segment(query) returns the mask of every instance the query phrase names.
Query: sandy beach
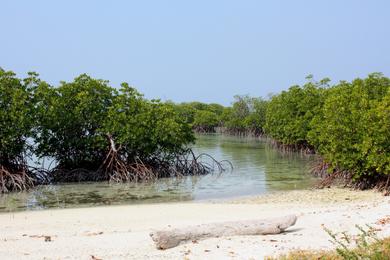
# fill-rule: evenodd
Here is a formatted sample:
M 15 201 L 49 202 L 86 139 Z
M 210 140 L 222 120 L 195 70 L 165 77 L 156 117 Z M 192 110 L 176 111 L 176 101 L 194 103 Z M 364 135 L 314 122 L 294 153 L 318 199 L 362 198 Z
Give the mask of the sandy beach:
M 120 206 L 32 211 L 0 214 L 0 259 L 206 259 L 262 259 L 266 256 L 275 256 L 296 249 L 331 249 L 334 245 L 329 241 L 329 237 L 323 229 L 323 225 L 336 232 L 347 231 L 351 234 L 357 233 L 355 226 L 369 224 L 378 229 L 378 236 L 390 236 L 390 221 L 379 221 L 390 217 L 390 198 L 373 191 L 353 191 L 346 189 L 331 189 L 282 192 L 261 196 L 242 198 L 226 201 L 211 201 Z M 298 222 L 283 234 L 262 236 L 242 236 L 215 238 L 187 243 L 174 248 L 162 251 L 156 249 L 149 235 L 152 230 L 171 227 L 179 227 L 204 223 L 263 218 L 282 216 L 295 213 L 298 217 Z

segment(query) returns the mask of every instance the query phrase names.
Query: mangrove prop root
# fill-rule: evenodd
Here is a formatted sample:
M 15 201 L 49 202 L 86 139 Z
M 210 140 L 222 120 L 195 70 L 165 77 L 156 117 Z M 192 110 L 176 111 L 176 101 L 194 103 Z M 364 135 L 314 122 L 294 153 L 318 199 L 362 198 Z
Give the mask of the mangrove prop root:
M 72 181 L 80 182 L 81 181 L 101 181 L 105 180 L 113 182 L 127 182 L 152 181 L 159 178 L 172 177 L 179 177 L 195 175 L 205 175 L 211 173 L 221 173 L 225 171 L 233 169 L 233 165 L 227 160 L 219 161 L 215 160 L 211 155 L 204 153 L 195 155 L 191 149 L 184 149 L 178 152 L 166 154 L 162 152 L 157 154 L 151 155 L 145 158 L 133 157 L 129 156 L 120 145 L 116 144 L 114 138 L 109 134 L 105 134 L 108 141 L 108 148 L 106 154 L 99 167 L 94 169 L 77 168 L 68 170 L 61 165 L 51 170 L 49 174 L 54 182 L 65 181 L 67 182 Z
M 34 185 L 33 178 L 29 176 L 27 167 L 22 163 L 21 164 L 11 165 L 7 167 L 3 165 L 0 165 L 0 193 L 3 193 L 13 191 L 20 191 L 28 189 Z
M 236 221 L 204 224 L 180 228 L 170 229 L 152 232 L 150 235 L 157 248 L 161 250 L 175 247 L 184 242 L 198 240 L 215 237 L 233 236 L 240 235 L 258 235 L 277 234 L 281 233 L 286 229 L 296 223 L 297 217 L 294 215 L 290 215 L 284 217 L 259 220 L 252 220 Z
M 211 156 L 207 154 L 201 154 L 196 156 L 190 148 L 180 153 L 166 159 L 160 156 L 156 156 L 145 161 L 137 157 L 130 162 L 128 160 L 125 156 L 121 156 L 120 153 L 121 147 L 117 147 L 111 135 L 107 133 L 107 137 L 110 147 L 105 160 L 99 170 L 103 171 L 109 180 L 117 182 L 132 181 L 148 181 L 163 177 L 181 177 L 187 175 L 203 175 L 215 171 L 222 172 L 226 170 L 222 163 L 217 161 Z M 207 162 L 202 158 L 207 157 Z M 230 162 L 229 166 L 233 167 Z
M 270 146 L 278 150 L 283 153 L 293 153 L 298 152 L 298 153 L 310 155 L 311 154 L 315 154 L 315 149 L 306 142 L 301 143 L 297 144 L 285 144 L 274 139 L 270 138 L 265 138 Z
M 249 128 L 231 127 L 215 127 L 211 132 L 216 132 L 221 134 L 225 134 L 240 137 L 260 137 L 264 136 L 264 133 L 262 129 L 258 128 Z M 197 129 L 194 130 L 197 132 Z
M 112 181 L 119 182 L 129 181 L 130 177 L 128 173 L 128 168 L 125 163 L 123 159 L 120 156 L 118 152 L 121 148 L 122 147 L 117 148 L 113 139 L 111 135 L 107 134 L 106 136 L 108 140 L 110 145 L 108 146 L 110 147 L 106 157 L 103 163 L 98 170 L 98 172 L 102 171 L 108 180 Z
M 356 179 L 353 179 L 354 173 L 346 170 L 336 169 L 329 171 L 330 165 L 322 160 L 318 160 L 311 169 L 311 173 L 316 176 L 322 178 L 317 185 L 317 188 L 322 188 L 329 187 L 335 184 L 343 185 L 345 187 L 362 190 L 369 189 L 376 189 L 385 192 L 385 195 L 389 195 L 390 189 L 390 176 L 383 175 L 367 176 L 362 176 Z

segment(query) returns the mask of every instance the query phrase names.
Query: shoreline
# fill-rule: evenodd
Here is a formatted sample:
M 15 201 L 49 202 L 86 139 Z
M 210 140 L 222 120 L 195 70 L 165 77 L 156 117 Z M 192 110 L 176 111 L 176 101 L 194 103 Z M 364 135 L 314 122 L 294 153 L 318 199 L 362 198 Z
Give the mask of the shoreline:
M 7 214 L 13 214 L 27 212 L 34 212 L 64 210 L 98 208 L 107 208 L 125 206 L 148 205 L 173 204 L 189 204 L 193 203 L 206 204 L 212 203 L 213 204 L 239 204 L 241 203 L 246 204 L 279 203 L 300 203 L 302 202 L 314 204 L 332 203 L 341 203 L 346 202 L 343 200 L 354 201 L 360 201 L 369 200 L 375 197 L 382 197 L 379 192 L 372 190 L 358 190 L 350 188 L 336 187 L 330 188 L 311 188 L 296 190 L 277 190 L 262 194 L 243 195 L 218 198 L 184 200 L 160 201 L 155 201 L 149 202 L 139 201 L 130 203 L 106 204 L 96 204 L 98 205 L 82 204 L 74 205 L 67 207 L 57 207 L 39 208 L 23 209 L 7 211 L 0 211 L 0 215 Z M 291 198 L 291 200 L 286 200 L 286 198 Z M 331 193 L 332 197 L 328 196 Z
M 354 224 L 364 225 L 368 224 L 380 229 L 378 236 L 390 236 L 390 223 L 378 224 L 379 220 L 390 216 L 390 198 L 374 191 L 359 191 L 336 188 L 319 190 L 301 190 L 271 193 L 272 194 L 225 200 L 192 201 L 146 204 L 102 206 L 86 208 L 52 209 L 33 211 L 22 211 L 0 214 L 0 222 L 3 226 L 0 231 L 0 259 L 90 259 L 94 257 L 102 259 L 202 259 L 206 258 L 217 259 L 261 259 L 266 256 L 275 256 L 297 249 L 311 249 L 324 250 L 334 248 L 323 229 L 323 225 L 335 232 L 346 231 L 354 235 L 357 231 Z M 170 227 L 179 227 L 214 222 L 229 221 L 283 216 L 295 213 L 298 217 L 298 223 L 282 234 L 262 236 L 242 236 L 222 238 L 212 238 L 194 243 L 186 243 L 174 248 L 162 251 L 155 248 L 149 234 L 152 230 Z M 50 241 L 45 241 L 46 237 L 50 237 Z

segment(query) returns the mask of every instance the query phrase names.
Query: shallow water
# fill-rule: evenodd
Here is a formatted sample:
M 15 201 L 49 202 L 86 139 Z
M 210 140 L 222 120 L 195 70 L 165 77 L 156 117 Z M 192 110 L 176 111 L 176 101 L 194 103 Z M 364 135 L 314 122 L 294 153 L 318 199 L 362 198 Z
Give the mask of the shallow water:
M 110 184 L 105 182 L 97 183 L 67 184 L 40 186 L 28 192 L 15 193 L 0 195 L 0 212 L 54 208 L 86 207 L 90 206 L 165 202 L 227 198 L 267 193 L 272 191 L 309 188 L 316 181 L 309 175 L 309 167 L 314 158 L 309 156 L 303 156 L 297 153 L 283 154 L 268 145 L 263 141 L 252 138 L 242 138 L 217 135 L 198 136 L 194 150 L 196 154 L 205 153 L 209 154 L 218 160 L 229 160 L 234 166 L 233 171 L 199 177 L 193 177 L 162 179 L 155 182 L 132 184 Z

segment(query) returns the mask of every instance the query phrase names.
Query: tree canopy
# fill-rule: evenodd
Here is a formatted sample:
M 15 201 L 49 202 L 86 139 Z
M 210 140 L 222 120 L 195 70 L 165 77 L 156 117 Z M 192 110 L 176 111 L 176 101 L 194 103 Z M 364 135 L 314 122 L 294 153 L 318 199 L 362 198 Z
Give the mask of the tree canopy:
M 20 79 L 12 72 L 0 69 L 0 192 L 25 189 L 31 186 L 40 178 L 39 174 L 28 166 L 26 160 L 32 155 L 52 158 L 57 165 L 52 169 L 46 169 L 45 175 L 55 181 L 111 180 L 122 181 L 149 179 L 186 174 L 204 174 L 212 170 L 199 162 L 189 148 L 195 139 L 193 131 L 210 133 L 221 127 L 225 133 L 266 135 L 276 141 L 279 145 L 294 150 L 299 149 L 317 153 L 323 160 L 321 171 L 326 170 L 327 174 L 344 174 L 361 188 L 377 186 L 389 188 L 390 178 L 390 79 L 379 73 L 374 73 L 363 79 L 358 78 L 350 82 L 344 81 L 331 85 L 328 78 L 316 82 L 310 75 L 306 84 L 293 86 L 268 100 L 247 96 L 235 96 L 231 106 L 225 107 L 215 103 L 190 102 L 178 104 L 147 99 L 134 88 L 123 82 L 119 88 L 112 87 L 108 81 L 93 78 L 83 73 L 70 82 L 61 82 L 56 88 L 39 79 L 38 74 L 29 72 L 25 79 Z

